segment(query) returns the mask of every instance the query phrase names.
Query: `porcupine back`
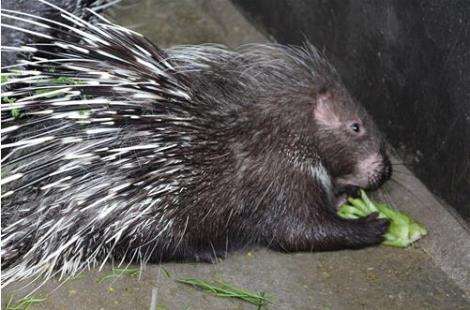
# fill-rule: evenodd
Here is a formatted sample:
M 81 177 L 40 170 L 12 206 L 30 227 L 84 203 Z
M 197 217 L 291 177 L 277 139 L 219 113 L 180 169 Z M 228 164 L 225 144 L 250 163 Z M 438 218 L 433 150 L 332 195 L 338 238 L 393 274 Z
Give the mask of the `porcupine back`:
M 11 77 L 7 84 L 20 85 L 1 96 L 17 98 L 15 105 L 2 106 L 3 170 L 4 175 L 2 221 L 4 239 L 2 249 L 3 263 L 10 267 L 5 275 L 6 281 L 13 281 L 17 275 L 26 276 L 49 270 L 52 264 L 63 264 L 63 273 L 78 270 L 85 264 L 106 256 L 117 242 L 126 236 L 132 236 L 141 245 L 170 231 L 173 213 L 178 203 L 178 192 L 193 181 L 197 171 L 191 149 L 202 140 L 205 148 L 210 149 L 210 114 L 200 118 L 193 114 L 193 109 L 204 115 L 203 101 L 197 104 L 191 100 L 191 89 L 177 75 L 167 55 L 136 33 L 105 22 L 94 26 L 62 11 L 70 26 L 19 13 L 5 12 L 4 16 L 26 19 L 69 31 L 71 35 L 81 37 L 82 44 L 70 44 L 50 38 L 52 45 L 21 49 L 35 52 L 27 71 Z M 18 120 L 10 115 L 15 107 L 21 110 L 22 115 Z
M 320 70 L 331 70 L 313 51 L 296 51 L 275 47 L 253 48 L 233 53 L 220 46 L 181 47 L 163 52 L 139 34 L 106 21 L 92 25 L 54 6 L 59 11 L 66 22 L 53 21 L 19 12 L 2 11 L 3 18 L 18 19 L 45 27 L 54 27 L 76 38 L 78 43 L 55 38 L 38 32 L 28 32 L 49 42 L 44 45 L 2 48 L 6 51 L 34 53 L 32 57 L 17 66 L 10 66 L 5 85 L 10 88 L 1 98 L 15 98 L 15 102 L 2 106 L 2 185 L 2 255 L 4 271 L 3 285 L 25 277 L 58 272 L 62 275 L 72 274 L 87 266 L 104 263 L 113 258 L 147 261 L 156 252 L 167 253 L 158 258 L 162 259 L 178 251 L 186 251 L 180 243 L 184 234 L 196 233 L 187 228 L 188 218 L 201 216 L 215 218 L 239 199 L 229 181 L 236 172 L 236 161 L 232 156 L 230 142 L 232 130 L 242 130 L 237 114 L 241 106 L 249 104 L 253 96 L 267 96 L 274 88 L 289 91 L 288 77 L 299 72 L 263 62 L 273 62 L 268 54 L 284 55 L 289 52 L 296 54 L 288 57 L 310 58 Z M 196 210 L 187 202 L 196 200 L 201 201 L 204 208 Z M 263 79 L 266 69 L 271 70 L 269 83 Z M 14 109 L 20 109 L 20 116 L 11 116 Z M 278 84 L 273 84 L 272 74 L 278 75 Z M 205 228 L 211 234 L 210 228 L 200 227 L 202 239 Z

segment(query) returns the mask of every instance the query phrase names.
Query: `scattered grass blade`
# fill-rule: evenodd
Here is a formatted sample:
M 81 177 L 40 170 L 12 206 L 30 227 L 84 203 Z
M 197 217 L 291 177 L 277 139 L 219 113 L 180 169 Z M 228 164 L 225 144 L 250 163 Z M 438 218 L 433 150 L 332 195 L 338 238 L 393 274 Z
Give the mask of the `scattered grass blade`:
M 270 302 L 269 298 L 265 294 L 264 292 L 256 293 L 248 291 L 243 289 L 237 288 L 229 284 L 219 281 L 206 281 L 201 279 L 193 278 L 185 278 L 176 280 L 177 282 L 193 286 L 203 291 L 211 294 L 218 297 L 229 298 L 234 298 L 242 300 L 250 303 L 254 305 L 258 306 L 258 309 Z

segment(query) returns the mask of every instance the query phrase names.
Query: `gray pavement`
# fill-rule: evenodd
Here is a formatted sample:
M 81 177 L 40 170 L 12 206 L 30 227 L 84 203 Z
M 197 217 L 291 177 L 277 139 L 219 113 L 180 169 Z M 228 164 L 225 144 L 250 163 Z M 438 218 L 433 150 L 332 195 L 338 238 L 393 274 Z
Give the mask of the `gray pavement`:
M 158 265 L 146 266 L 139 279 L 126 276 L 98 283 L 99 279 L 109 273 L 111 266 L 106 266 L 104 271 L 92 270 L 73 280 L 62 282 L 56 279 L 49 281 L 35 292 L 35 296 L 47 297 L 45 301 L 32 307 L 34 309 L 149 309 L 153 293 L 158 309 L 256 309 L 247 303 L 213 297 L 190 287 L 174 282 L 178 278 L 195 277 L 210 280 L 221 280 L 246 289 L 265 292 L 273 298 L 268 309 L 470 309 L 470 235 L 467 227 L 443 205 L 403 166 L 396 166 L 394 180 L 388 182 L 377 196 L 382 201 L 386 201 L 407 212 L 427 227 L 429 235 L 409 249 L 396 249 L 383 246 L 356 251 L 284 254 L 260 249 L 231 254 L 217 264 L 169 263 L 161 265 L 170 273 L 169 279 Z M 112 13 L 118 23 L 132 27 L 163 47 L 175 44 L 200 43 L 214 42 L 234 46 L 244 43 L 267 41 L 266 37 L 247 23 L 227 0 L 204 1 L 200 0 L 167 1 L 163 0 L 136 1 L 128 1 Z M 14 295 L 16 299 L 30 292 L 31 288 L 23 287 L 24 283 L 18 283 L 2 290 L 2 309 L 9 296 Z
M 243 302 L 223 299 L 208 295 L 188 286 L 176 283 L 175 279 L 193 277 L 210 280 L 221 280 L 246 289 L 265 292 L 274 299 L 267 309 L 469 309 L 470 303 L 464 297 L 464 292 L 439 268 L 433 262 L 419 245 L 406 250 L 383 247 L 373 248 L 357 251 L 346 251 L 322 253 L 307 253 L 285 254 L 262 250 L 233 254 L 217 264 L 173 263 L 162 265 L 171 275 L 168 279 L 158 265 L 148 266 L 142 273 L 141 280 L 126 276 L 113 280 L 97 283 L 100 278 L 109 273 L 109 268 L 101 272 L 86 272 L 82 278 L 61 283 L 56 280 L 50 281 L 35 294 L 38 296 L 48 296 L 46 301 L 32 308 L 37 309 L 149 309 L 151 301 L 152 291 L 156 287 L 158 309 L 231 309 L 255 309 L 255 307 Z

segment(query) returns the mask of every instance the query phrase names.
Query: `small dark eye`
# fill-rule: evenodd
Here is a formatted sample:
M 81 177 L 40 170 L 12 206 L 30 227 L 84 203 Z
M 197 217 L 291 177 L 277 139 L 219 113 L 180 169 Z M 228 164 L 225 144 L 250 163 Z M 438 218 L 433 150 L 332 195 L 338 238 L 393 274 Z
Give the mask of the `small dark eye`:
M 352 123 L 350 127 L 351 127 L 351 128 L 354 132 L 359 133 L 360 131 L 360 124 L 356 123 Z

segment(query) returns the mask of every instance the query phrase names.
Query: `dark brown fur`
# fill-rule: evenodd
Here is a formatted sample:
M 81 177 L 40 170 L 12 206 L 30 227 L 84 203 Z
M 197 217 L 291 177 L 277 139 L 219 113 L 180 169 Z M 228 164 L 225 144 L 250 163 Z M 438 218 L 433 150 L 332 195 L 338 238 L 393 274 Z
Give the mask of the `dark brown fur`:
M 310 251 L 360 248 L 380 243 L 389 223 L 373 215 L 359 220 L 344 220 L 336 214 L 336 200 L 338 195 L 353 191 L 359 187 L 375 189 L 391 176 L 391 166 L 384 149 L 384 143 L 372 120 L 362 107 L 352 99 L 329 64 L 310 47 L 302 51 L 282 48 L 270 50 L 270 46 L 263 58 L 284 60 L 276 72 L 271 66 L 264 67 L 263 62 L 245 55 L 230 61 L 210 63 L 209 69 L 188 75 L 193 87 L 205 103 L 214 101 L 210 108 L 223 105 L 223 115 L 211 119 L 211 130 L 206 137 L 215 148 L 200 148 L 195 165 L 201 170 L 197 181 L 182 193 L 182 208 L 176 217 L 179 221 L 171 235 L 177 236 L 172 245 L 164 244 L 163 249 L 155 250 L 154 260 L 169 259 L 193 259 L 210 261 L 232 249 L 258 244 L 282 251 Z M 366 155 L 377 153 L 381 161 L 378 169 L 367 180 L 367 184 L 341 183 L 340 176 L 360 174 L 354 168 Z M 316 114 L 320 100 L 331 109 L 331 115 L 338 118 L 342 127 L 332 128 L 318 120 Z M 325 188 L 308 170 L 320 165 L 325 167 L 331 179 L 331 188 Z M 362 131 L 359 136 L 349 129 L 352 122 L 360 123 Z M 313 75 L 298 61 L 313 62 Z M 248 86 L 241 89 L 240 82 Z M 253 74 L 260 77 L 253 81 Z
M 44 78 L 31 88 L 51 87 L 50 77 L 71 76 L 82 84 L 73 85 L 80 97 L 63 97 L 66 107 L 39 96 L 32 104 L 19 105 L 25 115 L 18 119 L 12 118 L 9 110 L 2 111 L 2 121 L 11 129 L 5 137 L 8 154 L 2 160 L 7 173 L 18 176 L 1 189 L 6 195 L 2 202 L 2 229 L 9 242 L 3 246 L 3 266 L 8 268 L 8 283 L 25 276 L 50 272 L 52 266 L 66 273 L 75 272 L 89 265 L 109 258 L 160 262 L 169 259 L 211 261 L 231 250 L 254 245 L 263 245 L 281 251 L 314 251 L 364 247 L 381 243 L 389 222 L 372 215 L 364 219 L 350 220 L 342 219 L 335 213 L 339 195 L 357 188 L 375 189 L 390 177 L 391 167 L 384 149 L 384 142 L 368 114 L 349 94 L 328 62 L 310 45 L 300 48 L 271 45 L 257 45 L 236 51 L 208 46 L 175 48 L 164 52 L 136 34 L 115 29 L 102 38 L 108 44 L 95 43 L 99 48 L 79 44 L 80 49 L 53 45 L 36 53 L 39 57 L 87 60 L 74 63 L 82 69 L 74 72 L 73 62 L 37 66 Z M 19 98 L 30 95 L 21 83 L 12 92 Z M 86 104 L 85 123 L 75 115 L 84 109 L 83 97 L 92 100 Z M 148 53 L 135 52 L 135 45 L 139 46 Z M 49 138 L 37 143 L 32 143 L 36 137 Z M 98 85 L 87 84 L 91 77 Z M 135 82 L 123 85 L 122 80 Z M 26 141 L 26 146 L 14 144 Z

